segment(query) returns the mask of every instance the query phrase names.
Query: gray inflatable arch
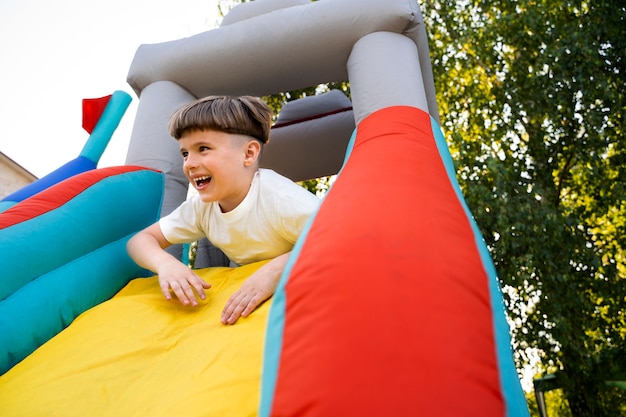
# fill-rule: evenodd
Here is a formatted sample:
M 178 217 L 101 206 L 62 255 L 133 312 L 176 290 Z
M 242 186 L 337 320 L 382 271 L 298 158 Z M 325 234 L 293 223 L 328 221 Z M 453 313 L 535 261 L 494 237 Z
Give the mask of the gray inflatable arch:
M 404 105 L 420 108 L 439 120 L 427 39 L 420 8 L 416 1 L 396 0 L 324 0 L 313 2 L 306 0 L 258 0 L 237 5 L 224 18 L 220 27 L 191 37 L 157 44 L 144 44 L 138 48 L 126 79 L 140 98 L 126 161 L 127 165 L 142 165 L 163 171 L 166 175 L 166 186 L 161 215 L 168 214 L 187 198 L 188 187 L 176 141 L 169 136 L 167 125 L 170 114 L 179 107 L 195 99 L 209 95 L 246 95 L 265 96 L 332 82 L 350 81 L 352 102 L 338 90 L 294 101 L 284 106 L 271 132 L 270 141 L 265 149 L 262 164 L 296 181 L 334 174 L 340 169 L 349 139 L 356 125 L 370 113 L 389 106 Z M 218 250 L 203 242 L 199 248 L 196 260 L 196 267 L 224 265 L 226 261 Z

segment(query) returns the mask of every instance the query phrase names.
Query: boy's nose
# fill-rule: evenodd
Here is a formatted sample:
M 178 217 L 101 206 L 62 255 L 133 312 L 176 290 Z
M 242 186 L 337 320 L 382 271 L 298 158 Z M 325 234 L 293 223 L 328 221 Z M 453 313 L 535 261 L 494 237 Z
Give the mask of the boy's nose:
M 192 155 L 188 155 L 186 159 L 184 161 L 183 166 L 186 170 L 191 171 L 196 165 L 195 159 Z

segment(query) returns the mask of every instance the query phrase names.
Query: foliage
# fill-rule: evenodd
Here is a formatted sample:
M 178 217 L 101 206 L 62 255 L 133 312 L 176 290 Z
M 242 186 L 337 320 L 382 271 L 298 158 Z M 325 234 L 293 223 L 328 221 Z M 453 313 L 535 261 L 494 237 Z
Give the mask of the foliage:
M 302 186 L 318 196 L 320 198 L 324 196 L 336 178 L 336 175 L 307 180 L 298 183 Z
M 626 266 L 623 254 L 626 247 L 626 152 L 624 130 L 626 78 L 625 55 L 626 5 L 620 0 L 573 1 L 565 0 L 424 0 L 422 6 L 430 41 L 441 119 L 467 200 L 490 249 L 504 288 L 514 339 L 518 368 L 528 363 L 528 349 L 537 349 L 541 356 L 541 367 L 544 372 L 564 371 L 563 389 L 574 416 L 624 415 L 625 391 L 605 386 L 603 379 L 625 368 L 623 359 L 626 335 Z

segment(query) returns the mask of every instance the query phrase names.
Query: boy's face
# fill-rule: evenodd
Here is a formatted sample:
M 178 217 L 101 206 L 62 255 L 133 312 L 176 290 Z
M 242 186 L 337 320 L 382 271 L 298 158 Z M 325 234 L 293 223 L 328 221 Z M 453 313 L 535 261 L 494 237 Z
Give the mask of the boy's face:
M 253 176 L 257 169 L 257 160 L 260 149 L 260 143 L 246 136 L 230 134 L 219 131 L 205 130 L 203 131 L 193 131 L 184 135 L 178 141 L 181 154 L 184 160 L 183 168 L 187 177 L 192 185 L 198 192 L 201 199 L 206 202 L 218 202 L 223 212 L 231 211 L 244 199 L 248 192 Z

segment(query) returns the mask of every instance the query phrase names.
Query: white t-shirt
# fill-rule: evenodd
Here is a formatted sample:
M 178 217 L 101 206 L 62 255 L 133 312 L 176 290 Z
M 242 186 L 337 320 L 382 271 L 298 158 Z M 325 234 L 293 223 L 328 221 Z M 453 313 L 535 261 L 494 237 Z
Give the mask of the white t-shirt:
M 244 200 L 232 211 L 223 214 L 217 202 L 204 203 L 198 195 L 193 195 L 170 214 L 162 218 L 159 222 L 162 232 L 167 240 L 172 244 L 192 242 L 206 236 L 211 243 L 223 251 L 233 263 L 240 265 L 274 258 L 291 250 L 311 214 L 317 209 L 321 200 L 310 192 L 283 176 L 269 169 L 259 169 L 255 174 L 250 188 Z

